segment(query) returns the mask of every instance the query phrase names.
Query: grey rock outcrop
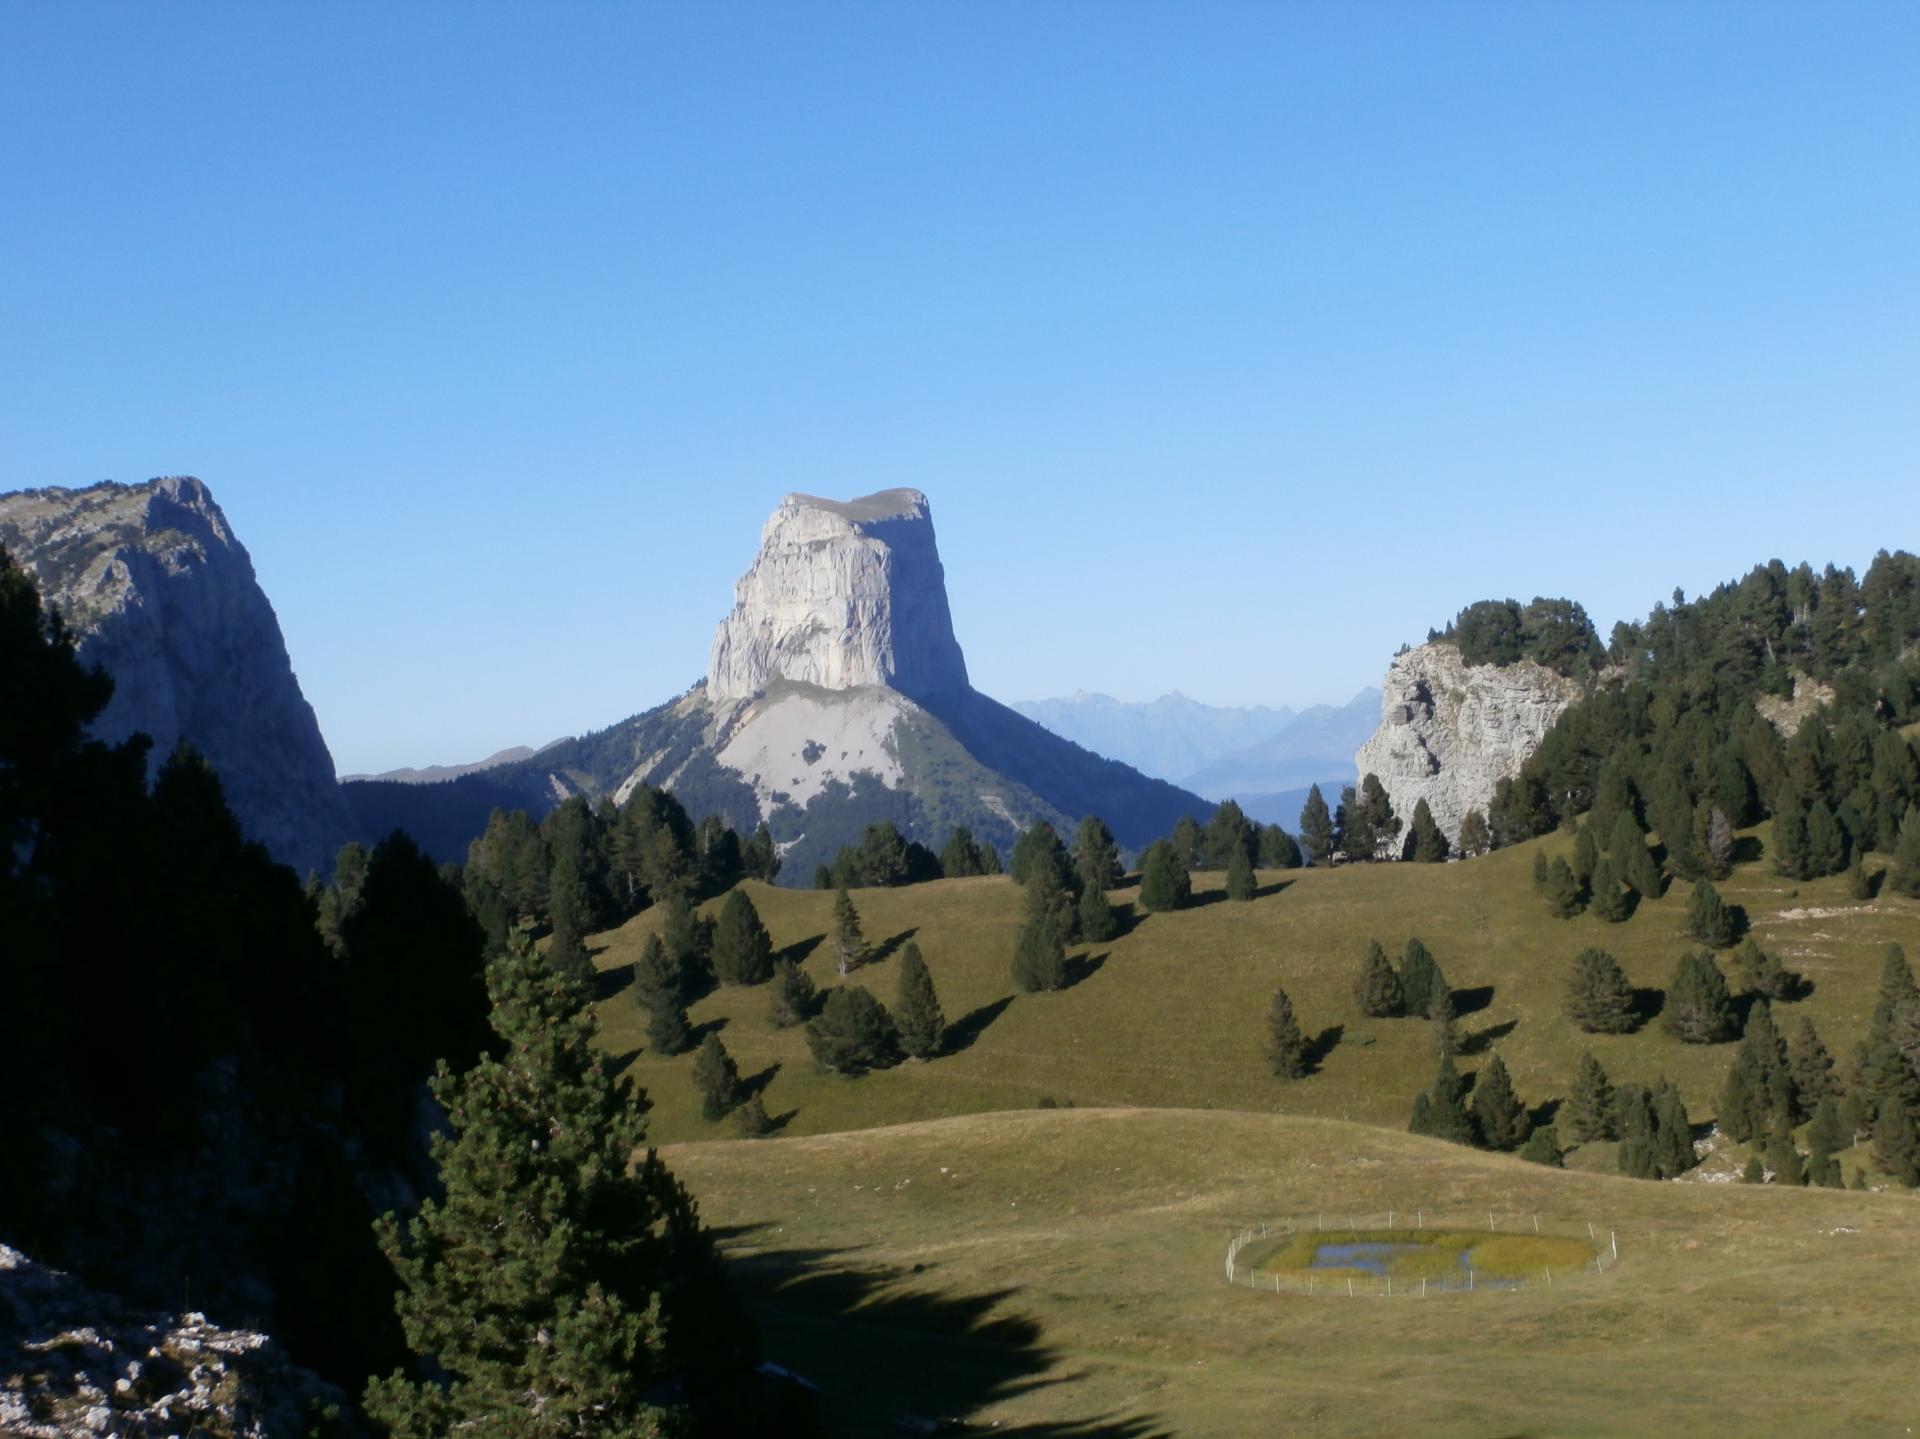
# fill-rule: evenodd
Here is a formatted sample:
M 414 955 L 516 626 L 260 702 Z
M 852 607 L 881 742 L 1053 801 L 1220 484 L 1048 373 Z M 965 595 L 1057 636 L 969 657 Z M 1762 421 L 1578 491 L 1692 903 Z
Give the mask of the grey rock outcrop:
M 256 579 L 251 562 L 206 486 L 196 479 L 176 476 L 133 486 L 105 482 L 82 490 L 47 488 L 0 495 L 0 541 L 33 576 L 75 635 L 82 661 L 101 666 L 116 682 L 113 698 L 94 726 L 95 736 L 114 743 L 140 731 L 154 740 L 150 763 L 156 768 L 184 737 L 214 765 L 244 831 L 297 870 L 324 866 L 353 828 L 319 725 L 297 682 L 274 611 Z
M 965 662 L 953 630 L 928 501 L 917 489 L 893 489 L 843 503 L 800 494 L 787 495 L 764 527 L 759 555 L 736 587 L 736 603 L 717 631 L 710 654 L 706 695 L 717 704 L 746 699 L 780 678 L 835 691 L 881 685 L 915 697 L 964 691 L 968 684 Z
M 1438 827 L 1453 841 L 1468 810 L 1486 808 L 1500 779 L 1515 776 L 1563 712 L 1582 692 L 1580 684 L 1528 659 L 1502 666 L 1467 664 L 1454 644 L 1435 640 L 1395 657 L 1382 683 L 1381 723 L 1355 756 L 1358 775 L 1376 774 L 1391 797 L 1396 815 L 1407 820 L 1423 797 Z
M 291 1362 L 266 1334 L 215 1327 L 202 1313 L 170 1314 L 145 1311 L 91 1289 L 67 1273 L 37 1263 L 18 1251 L 0 1244 L 0 1433 L 31 1439 L 65 1439 L 69 1436 L 246 1436 L 250 1439 L 307 1435 L 324 1410 L 346 1406 L 344 1393 Z

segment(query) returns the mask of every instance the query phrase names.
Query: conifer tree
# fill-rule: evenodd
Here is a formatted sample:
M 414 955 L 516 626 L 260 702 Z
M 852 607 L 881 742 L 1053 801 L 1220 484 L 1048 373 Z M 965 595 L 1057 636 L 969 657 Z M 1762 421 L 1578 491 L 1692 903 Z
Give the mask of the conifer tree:
M 1431 1018 L 1436 997 L 1443 992 L 1452 997 L 1445 978 L 1429 950 L 1417 937 L 1410 937 L 1404 948 L 1399 976 L 1406 1015 Z
M 1868 902 L 1874 898 L 1874 886 L 1864 867 L 1860 851 L 1856 851 L 1847 872 L 1848 897 L 1857 902 Z
M 775 964 L 769 991 L 769 1023 L 776 1028 L 789 1028 L 802 1023 L 812 1016 L 817 1000 L 817 989 L 811 977 L 790 960 L 782 959 Z
M 1720 1128 L 1737 1142 L 1749 1142 L 1764 1130 L 1767 1107 L 1766 1091 L 1753 1051 L 1743 1044 L 1730 1067 L 1720 1093 L 1717 1120 Z
M 1384 949 L 1376 939 L 1369 944 L 1354 986 L 1355 1002 L 1361 1013 L 1372 1018 L 1397 1017 L 1407 1012 L 1400 979 L 1387 959 Z
M 1082 939 L 1091 943 L 1102 943 L 1117 937 L 1120 928 L 1119 917 L 1104 888 L 1095 884 L 1088 884 L 1083 888 L 1077 908 L 1079 934 Z
M 740 1083 L 737 1067 L 717 1034 L 709 1033 L 699 1046 L 695 1056 L 692 1073 L 693 1081 L 702 1098 L 702 1114 L 709 1121 L 720 1120 L 738 1103 Z
M 1618 819 L 1622 813 L 1633 814 L 1636 807 L 1631 787 L 1612 760 L 1602 762 L 1595 776 L 1593 797 L 1588 816 L 1588 827 L 1598 840 L 1603 842 L 1614 834 Z
M 1765 1155 L 1767 1166 L 1772 1172 L 1774 1184 L 1796 1187 L 1805 1184 L 1805 1172 L 1801 1156 L 1794 1142 L 1790 1124 L 1783 1118 L 1773 1124 Z
M 1309 865 L 1320 866 L 1328 862 L 1334 850 L 1334 834 L 1331 814 L 1319 788 L 1317 784 L 1311 786 L 1300 817 L 1298 841 Z
M 1590 1052 L 1583 1054 L 1565 1104 L 1558 1116 L 1570 1139 L 1577 1143 L 1614 1138 L 1617 1133 L 1617 1101 L 1609 1079 L 1599 1062 Z
M 1235 847 L 1228 856 L 1225 890 L 1228 899 L 1233 901 L 1250 902 L 1256 897 L 1257 887 L 1253 868 L 1244 849 Z
M 1443 1055 L 1439 1061 L 1436 1077 L 1426 1094 L 1428 1101 L 1427 1127 L 1424 1132 L 1434 1137 L 1465 1145 L 1473 1145 L 1475 1136 L 1473 1124 L 1463 1101 L 1464 1085 L 1450 1055 Z
M 1836 1097 L 1836 1088 L 1833 1076 L 1834 1058 L 1820 1038 L 1810 1018 L 1802 1016 L 1788 1043 L 1788 1063 L 1794 1090 L 1803 1109 L 1810 1109 Z
M 1697 882 L 1690 897 L 1687 919 L 1687 933 L 1691 938 L 1712 948 L 1722 948 L 1732 943 L 1737 929 L 1736 915 L 1724 904 L 1711 882 L 1703 878 Z
M 1815 800 L 1810 808 L 1806 820 L 1806 836 L 1805 867 L 1808 877 L 1818 877 L 1838 873 L 1847 867 L 1849 853 L 1847 840 L 1833 813 L 1823 800 Z
M 1657 899 L 1662 891 L 1659 870 L 1646 843 L 1646 835 L 1629 810 L 1617 818 L 1608 849 L 1619 878 L 1644 899 Z
M 1808 856 L 1807 808 L 1798 791 L 1790 784 L 1782 787 L 1774 802 L 1770 850 L 1774 867 L 1779 874 L 1802 879 L 1810 877 Z
M 1544 888 L 1544 894 L 1550 913 L 1561 919 L 1569 919 L 1580 913 L 1585 904 L 1583 894 L 1570 866 L 1564 858 L 1556 857 L 1550 865 L 1548 878 Z
M 1535 887 L 1544 893 L 1550 881 L 1551 871 L 1548 858 L 1544 850 L 1536 850 L 1531 867 L 1531 879 Z
M 836 895 L 833 943 L 837 974 L 843 978 L 866 961 L 868 951 L 859 915 L 846 888 L 842 886 Z
M 1590 882 L 1591 892 L 1589 908 L 1595 916 L 1608 923 L 1622 922 L 1632 914 L 1632 903 L 1628 892 L 1623 887 L 1610 857 L 1602 857 L 1596 862 Z
M 1169 840 L 1185 868 L 1191 869 L 1204 864 L 1204 835 L 1193 815 L 1182 815 L 1176 822 Z
M 1481 1073 L 1473 1094 L 1471 1112 L 1475 1127 L 1484 1146 L 1492 1150 L 1510 1151 L 1525 1141 L 1531 1129 L 1528 1111 L 1515 1092 L 1507 1068 L 1499 1055 L 1495 1054 Z
M 756 1093 L 748 1097 L 735 1111 L 736 1128 L 743 1139 L 762 1138 L 772 1132 L 774 1125 L 766 1110 L 761 1096 Z
M 1068 883 L 1072 876 L 1065 863 L 1064 850 L 1054 854 L 1042 854 L 1031 863 L 1024 888 L 1026 913 L 1029 921 L 1044 919 L 1051 924 L 1063 942 L 1072 942 L 1076 935 L 1078 923 L 1078 911 Z
M 1897 894 L 1920 898 L 1920 806 L 1909 806 L 1899 827 L 1890 870 L 1884 875 L 1883 884 Z
M 1258 834 L 1235 800 L 1227 799 L 1217 807 L 1204 832 L 1203 847 L 1205 868 L 1231 870 L 1235 853 L 1243 855 L 1250 869 L 1258 849 Z
M 1310 1067 L 1307 1042 L 1297 1022 L 1292 1004 L 1284 989 L 1275 989 L 1268 1016 L 1266 1054 L 1272 1072 L 1276 1078 L 1293 1080 L 1305 1077 Z
M 1752 1185 L 1765 1184 L 1766 1170 L 1759 1154 L 1755 1153 L 1750 1155 L 1742 1171 L 1741 1182 Z
M 1833 1156 L 1853 1145 L 1853 1132 L 1842 1119 L 1838 1104 L 1830 1095 L 1821 1099 L 1815 1108 L 1807 1133 L 1809 1145 L 1816 1153 L 1823 1152 Z
M 1491 836 L 1485 815 L 1480 809 L 1476 808 L 1468 811 L 1462 821 L 1458 836 L 1458 848 L 1463 857 L 1474 857 L 1487 853 L 1492 847 Z
M 1376 774 L 1368 773 L 1363 779 L 1358 795 L 1355 813 L 1350 822 L 1351 834 L 1346 847 L 1350 858 L 1369 860 L 1377 858 L 1383 847 L 1397 854 L 1400 848 L 1395 842 L 1403 828 L 1403 822 L 1394 812 L 1389 795 Z
M 863 986 L 840 985 L 828 991 L 820 1013 L 806 1023 L 806 1038 L 811 1054 L 822 1067 L 844 1074 L 856 1074 L 893 1063 L 900 1045 L 894 1022 L 883 1005 Z
M 1724 976 L 1709 953 L 1690 951 L 1683 953 L 1668 989 L 1662 1018 L 1663 1028 L 1686 1043 L 1707 1044 L 1723 1042 L 1734 1035 L 1734 1012 Z
M 1172 844 L 1166 841 L 1157 841 L 1149 846 L 1142 859 L 1139 903 L 1142 910 L 1149 912 L 1165 912 L 1183 907 L 1191 894 L 1191 883 L 1187 868 Z
M 1432 1136 L 1434 1132 L 1431 1100 L 1427 1091 L 1423 1090 L 1416 1094 L 1411 1110 L 1408 1126 L 1408 1133 L 1425 1136 Z
M 984 853 L 969 829 L 959 825 L 952 832 L 940 855 L 941 874 L 948 878 L 966 877 L 986 874 L 990 872 L 986 867 Z
M 1582 827 L 1577 834 L 1570 868 L 1576 882 L 1583 887 L 1589 884 L 1599 862 L 1598 849 L 1591 828 Z
M 1834 1154 L 1815 1147 L 1807 1158 L 1805 1170 L 1805 1181 L 1808 1185 L 1827 1188 L 1842 1188 L 1841 1166 Z
M 1416 862 L 1431 863 L 1443 862 L 1448 858 L 1450 848 L 1445 835 L 1434 820 L 1427 801 L 1423 796 L 1416 803 L 1410 826 L 1409 858 Z
M 1259 862 L 1262 867 L 1273 869 L 1297 869 L 1303 865 L 1303 856 L 1294 837 L 1277 824 L 1261 826 L 1259 840 Z
M 565 891 L 557 891 L 556 896 L 556 911 L 547 953 L 549 963 L 579 982 L 591 984 L 595 971 L 576 924 L 571 902 L 557 897 Z
M 1652 1103 L 1655 1125 L 1653 1141 L 1655 1172 L 1659 1178 L 1671 1179 L 1694 1167 L 1697 1161 L 1693 1147 L 1691 1121 L 1677 1089 L 1663 1079 L 1656 1088 Z
M 650 1005 L 647 1033 L 649 1047 L 659 1056 L 673 1056 L 684 1052 L 691 1046 L 692 1030 L 683 1002 L 674 993 L 668 992 L 661 995 L 658 1001 Z
M 488 982 L 506 1054 L 456 1076 L 443 1065 L 431 1088 L 449 1118 L 430 1143 L 444 1192 L 404 1223 L 390 1214 L 379 1225 L 380 1242 L 401 1279 L 395 1304 L 407 1342 L 432 1377 L 415 1381 L 400 1373 L 368 1385 L 366 1410 L 399 1439 L 510 1432 L 525 1439 L 568 1439 L 579 1434 L 656 1435 L 684 1428 L 673 1383 L 698 1365 L 743 1385 L 754 1356 L 739 1334 L 720 1335 L 691 1308 L 725 1286 L 686 1194 L 650 1150 L 635 1164 L 645 1140 L 645 1103 L 626 1079 L 614 1079 L 592 1037 L 594 1025 L 585 988 L 557 973 L 524 940 L 495 963 Z
M 1084 818 L 1075 833 L 1072 855 L 1074 866 L 1083 888 L 1109 889 L 1118 885 L 1123 877 L 1117 842 L 1108 826 L 1095 815 Z
M 1589 947 L 1576 954 L 1568 980 L 1566 1004 L 1568 1016 L 1582 1030 L 1589 1033 L 1621 1034 L 1630 1032 L 1637 1026 L 1633 989 L 1616 960 L 1606 951 Z
M 770 977 L 772 969 L 772 949 L 771 938 L 751 899 L 743 890 L 736 888 L 729 895 L 721 910 L 713 937 L 712 962 L 716 978 L 722 983 L 742 985 L 758 984 Z
M 695 997 L 706 989 L 712 980 L 711 949 L 714 927 L 712 922 L 699 915 L 684 892 L 675 888 L 663 904 L 663 917 L 659 930 L 666 953 L 680 975 L 680 991 L 683 997 Z
M 1706 877 L 1713 879 L 1725 879 L 1732 873 L 1735 839 L 1733 827 L 1725 812 L 1716 804 L 1703 804 L 1694 811 L 1693 850 L 1701 859 Z
M 1012 960 L 1011 972 L 1015 987 L 1024 993 L 1058 990 L 1065 986 L 1065 944 L 1052 920 L 1042 917 L 1029 919 L 1019 935 Z
M 1884 1099 L 1873 1126 L 1873 1145 L 1871 1153 L 1875 1166 L 1902 1184 L 1911 1187 L 1920 1185 L 1920 1137 L 1916 1136 L 1913 1108 L 1909 1103 Z
M 944 1040 L 945 1022 L 932 979 L 917 944 L 908 940 L 902 951 L 894 1015 L 903 1051 L 911 1058 L 925 1060 L 938 1055 Z
M 1442 988 L 1434 991 L 1429 1001 L 1429 1017 L 1433 1047 L 1437 1056 L 1449 1057 L 1459 1053 L 1459 1036 L 1456 1023 L 1456 1013 L 1450 991 Z
M 1043 858 L 1053 863 L 1057 852 L 1060 864 L 1065 865 L 1064 851 L 1056 833 L 1045 820 L 1020 833 L 1016 840 L 1009 865 L 1009 872 L 1016 885 L 1026 886 L 1035 863 Z
M 1545 1125 L 1533 1130 L 1518 1152 L 1521 1159 L 1551 1167 L 1564 1168 L 1564 1157 L 1555 1125 Z

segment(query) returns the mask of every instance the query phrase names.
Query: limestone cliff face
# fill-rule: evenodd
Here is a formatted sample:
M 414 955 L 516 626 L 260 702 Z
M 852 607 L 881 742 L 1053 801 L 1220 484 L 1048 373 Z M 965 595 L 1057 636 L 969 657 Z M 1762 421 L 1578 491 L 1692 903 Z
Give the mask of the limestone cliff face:
M 1453 841 L 1468 810 L 1485 809 L 1500 778 L 1514 776 L 1562 714 L 1582 693 L 1578 683 L 1530 660 L 1502 666 L 1467 664 L 1454 644 L 1433 641 L 1395 657 L 1382 683 L 1381 724 L 1355 756 L 1358 774 L 1376 773 L 1391 797 L 1396 815 L 1409 820 L 1418 801 L 1424 797 L 1439 828 Z
M 965 662 L 953 631 L 928 502 L 920 491 L 899 488 L 842 503 L 794 493 L 784 499 L 763 529 L 761 548 L 752 566 L 736 585 L 736 604 L 715 633 L 706 688 L 715 704 L 747 698 L 780 678 L 835 691 L 881 685 L 915 697 L 965 691 L 968 683 Z
M 114 697 L 93 728 L 96 736 L 114 743 L 140 731 L 154 738 L 151 762 L 156 767 L 184 737 L 213 764 L 245 832 L 294 868 L 323 867 L 353 828 L 326 744 L 294 674 L 274 611 L 257 583 L 251 562 L 204 483 L 178 476 L 135 486 L 105 483 L 80 490 L 50 488 L 0 495 L 0 540 L 35 578 L 75 635 L 83 662 L 100 665 L 115 681 Z

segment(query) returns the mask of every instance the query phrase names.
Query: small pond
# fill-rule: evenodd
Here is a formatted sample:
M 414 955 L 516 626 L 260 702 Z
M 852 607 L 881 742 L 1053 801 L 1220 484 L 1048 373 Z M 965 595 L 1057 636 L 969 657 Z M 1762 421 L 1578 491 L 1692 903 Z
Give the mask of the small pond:
M 1322 1243 L 1314 1252 L 1310 1267 L 1314 1269 L 1355 1269 L 1385 1277 L 1397 1261 L 1433 1254 L 1433 1249 L 1427 1245 L 1380 1242 L 1357 1242 L 1353 1243 Z M 1463 1264 L 1466 1258 L 1464 1254 L 1460 1256 Z

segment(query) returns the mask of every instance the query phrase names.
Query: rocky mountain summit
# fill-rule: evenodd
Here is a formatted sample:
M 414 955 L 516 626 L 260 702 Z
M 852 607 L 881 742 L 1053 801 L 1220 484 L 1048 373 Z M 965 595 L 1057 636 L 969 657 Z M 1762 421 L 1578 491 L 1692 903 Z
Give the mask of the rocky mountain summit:
M 1355 755 L 1358 774 L 1376 773 L 1403 819 L 1424 798 L 1438 827 L 1454 842 L 1468 810 L 1485 810 L 1500 779 L 1515 776 L 1561 715 L 1583 693 L 1580 683 L 1530 659 L 1504 664 L 1468 664 L 1456 643 L 1439 639 L 1406 651 L 1394 658 L 1381 685 L 1380 726 Z
M 249 836 L 296 870 L 328 865 L 335 847 L 352 832 L 352 819 L 337 786 L 332 758 L 294 673 L 274 611 L 256 579 L 251 561 L 202 481 L 171 476 L 132 486 L 106 482 L 79 490 L 45 488 L 0 495 L 0 541 L 32 575 L 76 637 L 82 661 L 102 667 L 115 681 L 114 697 L 93 728 L 97 737 L 113 743 L 143 732 L 155 741 L 149 763 L 157 767 L 182 738 L 193 744 L 218 771 L 232 808 Z
M 694 815 L 717 814 L 742 832 L 766 822 L 784 857 L 783 880 L 801 883 L 871 822 L 889 821 L 936 850 L 959 825 L 1005 850 L 1019 830 L 1043 819 L 1064 830 L 1089 813 L 1104 817 L 1124 845 L 1142 846 L 1189 812 L 1205 817 L 1213 807 L 1196 795 L 1089 752 L 972 689 L 953 628 L 928 500 L 919 491 L 898 489 L 843 502 L 789 494 L 767 521 L 756 558 L 736 586 L 736 603 L 717 628 L 706 677 L 677 699 L 604 730 L 551 746 L 528 760 L 432 787 L 350 783 L 345 788 L 368 835 L 401 824 L 442 857 L 458 857 L 495 805 L 519 805 L 538 815 L 573 793 L 622 801 L 639 785 L 671 789 Z

